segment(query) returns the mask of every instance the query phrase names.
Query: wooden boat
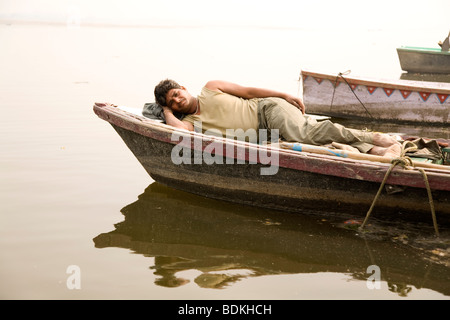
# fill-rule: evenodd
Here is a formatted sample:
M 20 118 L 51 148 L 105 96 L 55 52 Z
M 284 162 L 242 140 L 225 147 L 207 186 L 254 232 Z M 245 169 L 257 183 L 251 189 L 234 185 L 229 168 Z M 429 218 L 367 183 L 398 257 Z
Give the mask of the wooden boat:
M 301 70 L 301 76 L 303 87 L 303 99 L 309 113 L 345 118 L 383 121 L 395 123 L 408 123 L 450 126 L 450 84 L 401 80 L 379 80 L 352 76 L 340 73 L 334 74 Z
M 450 74 L 450 51 L 444 51 L 439 48 L 430 48 L 414 47 L 405 46 L 397 48 L 397 52 L 402 70 L 415 73 L 425 73 Z
M 344 153 L 340 155 L 332 150 L 327 154 L 318 154 L 312 150 L 302 152 L 281 148 L 277 145 L 263 145 L 229 139 L 176 129 L 163 123 L 130 113 L 108 104 L 94 104 L 94 111 L 100 118 L 110 123 L 152 178 L 156 181 L 171 187 L 207 197 L 255 206 L 292 212 L 302 212 L 307 209 L 324 210 L 331 212 L 344 211 L 362 215 L 366 214 L 391 164 L 379 161 L 379 157 L 363 154 L 368 157 L 359 161 Z M 430 221 L 430 205 L 422 172 L 395 167 L 385 182 L 391 186 L 396 186 L 398 193 L 382 192 L 376 204 L 373 215 L 402 211 L 404 215 Z M 423 168 L 426 174 L 432 193 L 438 224 L 450 217 L 450 166 L 427 164 Z M 175 163 L 172 158 L 180 153 L 180 145 L 183 145 L 183 157 L 187 155 L 187 162 Z M 209 163 L 205 162 L 206 156 L 225 157 L 226 161 Z M 263 170 L 276 165 L 276 171 L 271 174 L 262 174 Z M 270 164 L 264 155 L 270 155 L 274 161 Z
M 397 48 L 397 51 L 402 70 L 409 72 L 416 73 L 446 74 L 450 74 L 450 33 L 443 42 L 437 42 L 441 48 L 432 48 L 412 47 L 404 46 L 400 48 Z

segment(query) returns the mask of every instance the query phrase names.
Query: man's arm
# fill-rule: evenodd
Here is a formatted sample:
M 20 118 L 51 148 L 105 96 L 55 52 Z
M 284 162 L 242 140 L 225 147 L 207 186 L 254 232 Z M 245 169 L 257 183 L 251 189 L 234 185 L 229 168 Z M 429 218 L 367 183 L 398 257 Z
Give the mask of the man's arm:
M 232 95 L 246 99 L 276 97 L 281 98 L 285 100 L 300 109 L 302 113 L 305 113 L 305 107 L 302 100 L 299 98 L 289 94 L 267 89 L 251 87 L 245 87 L 234 83 L 218 80 L 209 81 L 209 82 L 204 86 L 211 90 L 224 92 Z
M 186 121 L 181 121 L 176 117 L 174 116 L 173 112 L 169 107 L 165 106 L 163 108 L 164 115 L 166 120 L 166 124 L 167 124 L 180 129 L 184 129 L 190 131 L 194 131 L 194 127 L 193 126 L 190 122 Z

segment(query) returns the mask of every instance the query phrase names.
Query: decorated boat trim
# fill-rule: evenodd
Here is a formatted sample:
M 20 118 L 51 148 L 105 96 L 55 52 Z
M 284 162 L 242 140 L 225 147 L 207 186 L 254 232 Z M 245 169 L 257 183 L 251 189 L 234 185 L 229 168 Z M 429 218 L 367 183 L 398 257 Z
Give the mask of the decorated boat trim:
M 327 74 L 323 74 L 315 72 L 311 72 L 302 70 L 301 75 L 304 82 L 308 77 L 312 77 L 320 86 L 325 81 L 329 81 L 333 87 L 337 88 L 341 83 L 348 84 L 353 91 L 358 87 L 365 87 L 371 96 L 376 90 L 383 90 L 387 97 L 390 97 L 395 91 L 399 91 L 401 95 L 405 100 L 412 97 L 412 93 L 418 94 L 422 101 L 426 102 L 430 97 L 432 95 L 436 95 L 440 103 L 443 104 L 448 100 L 450 93 L 450 86 L 447 88 L 436 86 L 427 86 L 427 84 L 415 85 L 413 81 L 409 84 L 405 84 L 405 80 L 401 81 L 404 83 L 396 82 L 383 82 L 366 80 L 339 74 L 335 76 Z

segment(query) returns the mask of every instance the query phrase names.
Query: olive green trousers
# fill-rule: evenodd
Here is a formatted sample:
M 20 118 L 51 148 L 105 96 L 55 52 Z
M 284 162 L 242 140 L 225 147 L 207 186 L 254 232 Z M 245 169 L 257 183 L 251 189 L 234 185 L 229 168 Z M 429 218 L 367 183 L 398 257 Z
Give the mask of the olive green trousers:
M 266 129 L 270 132 L 271 130 L 278 129 L 280 138 L 285 141 L 302 143 L 314 145 L 325 145 L 334 142 L 350 145 L 356 148 L 361 152 L 366 153 L 373 147 L 372 140 L 373 142 L 372 133 L 360 130 L 347 128 L 339 124 L 336 124 L 328 120 L 318 121 L 312 117 L 303 114 L 300 110 L 283 99 L 279 98 L 267 98 L 259 100 L 258 118 L 259 116 L 259 129 Z

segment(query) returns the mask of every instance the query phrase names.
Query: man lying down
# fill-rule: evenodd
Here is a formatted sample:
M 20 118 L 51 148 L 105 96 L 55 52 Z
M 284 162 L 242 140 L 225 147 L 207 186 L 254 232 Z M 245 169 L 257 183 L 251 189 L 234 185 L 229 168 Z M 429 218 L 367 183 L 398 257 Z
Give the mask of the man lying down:
M 179 128 L 194 131 L 194 125 L 200 123 L 203 132 L 213 129 L 218 130 L 226 137 L 226 129 L 239 130 L 257 129 L 278 130 L 280 138 L 285 141 L 316 145 L 323 145 L 332 144 L 336 147 L 358 152 L 390 157 L 398 157 L 401 152 L 401 144 L 394 138 L 386 134 L 367 132 L 355 129 L 351 129 L 327 120 L 317 122 L 313 117 L 305 116 L 305 106 L 300 98 L 284 93 L 262 88 L 246 87 L 233 83 L 217 80 L 207 82 L 199 96 L 195 97 L 190 94 L 187 89 L 174 81 L 167 79 L 160 82 L 154 89 L 156 102 L 163 108 L 164 116 L 167 124 Z M 183 118 L 175 117 L 174 113 L 186 114 Z

